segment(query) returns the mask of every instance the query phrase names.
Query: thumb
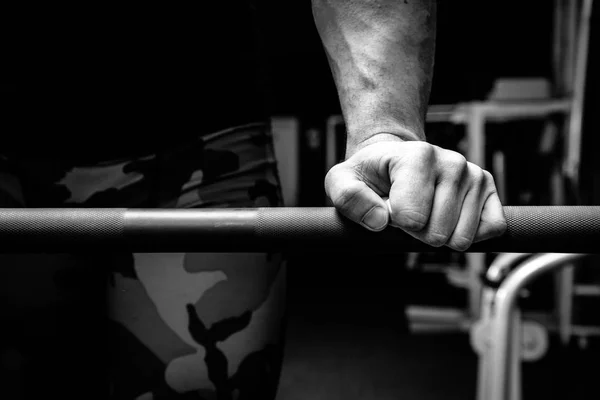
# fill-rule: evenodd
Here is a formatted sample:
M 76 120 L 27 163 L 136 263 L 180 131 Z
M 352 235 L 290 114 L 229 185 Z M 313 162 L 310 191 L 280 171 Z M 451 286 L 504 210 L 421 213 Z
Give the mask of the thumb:
M 328 173 L 325 180 L 325 185 L 326 193 L 336 209 L 344 216 L 353 221 L 372 231 L 381 231 L 386 227 L 389 221 L 389 213 L 385 201 L 363 181 L 355 174 L 352 168 L 345 167 L 342 163 L 331 169 Z
M 502 205 L 497 194 L 498 193 L 492 193 L 487 200 L 484 205 L 481 215 L 481 219 L 473 242 L 475 243 L 489 239 L 504 234 L 507 228 L 507 224 Z

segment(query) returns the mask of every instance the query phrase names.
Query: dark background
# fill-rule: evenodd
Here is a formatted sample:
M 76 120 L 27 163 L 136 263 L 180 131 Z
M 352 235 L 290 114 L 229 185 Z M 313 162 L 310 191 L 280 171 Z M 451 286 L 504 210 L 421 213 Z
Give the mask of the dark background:
M 431 103 L 438 104 L 483 98 L 491 86 L 493 79 L 498 76 L 550 76 L 552 2 L 500 2 L 454 1 L 440 0 L 438 8 L 438 32 L 436 61 Z M 312 17 L 310 0 L 280 1 L 261 1 L 265 22 L 264 26 L 271 55 L 273 91 L 273 112 L 277 114 L 315 114 L 330 115 L 339 112 L 339 105 L 327 63 Z M 27 67 L 29 49 L 25 48 L 23 38 L 36 28 L 38 22 L 49 24 L 43 13 L 53 12 L 64 16 L 65 10 L 33 8 L 29 10 L 19 7 L 18 12 L 10 5 L 2 6 L 0 51 L 3 61 L 0 77 L 0 91 L 21 92 L 31 78 L 21 74 L 21 69 Z M 223 29 L 227 28 L 228 21 L 223 20 Z M 45 35 L 41 28 L 35 35 Z M 110 13 L 119 13 L 118 8 Z
M 515 77 L 539 76 L 551 78 L 552 2 L 501 2 L 453 1 L 442 0 L 438 6 L 438 28 L 436 58 L 430 104 L 445 104 L 484 98 L 496 76 Z M 268 31 L 273 50 L 275 113 L 296 113 L 300 110 L 307 113 L 321 113 L 325 116 L 339 112 L 339 105 L 325 56 L 312 17 L 309 0 L 303 1 L 280 2 L 270 7 Z

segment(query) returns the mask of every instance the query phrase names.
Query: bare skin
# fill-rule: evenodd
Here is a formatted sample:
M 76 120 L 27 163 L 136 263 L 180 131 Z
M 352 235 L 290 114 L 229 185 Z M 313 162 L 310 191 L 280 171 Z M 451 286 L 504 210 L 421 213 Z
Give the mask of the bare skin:
M 334 206 L 346 217 L 370 230 L 379 231 L 391 224 L 433 247 L 446 246 L 458 251 L 465 251 L 475 242 L 501 235 L 506 229 L 506 223 L 492 174 L 467 161 L 461 154 L 426 143 L 425 117 L 430 91 L 435 49 L 436 19 L 436 5 L 434 0 L 312 0 L 313 15 L 331 66 L 347 128 L 347 153 L 344 161 L 330 169 L 325 180 L 325 189 Z

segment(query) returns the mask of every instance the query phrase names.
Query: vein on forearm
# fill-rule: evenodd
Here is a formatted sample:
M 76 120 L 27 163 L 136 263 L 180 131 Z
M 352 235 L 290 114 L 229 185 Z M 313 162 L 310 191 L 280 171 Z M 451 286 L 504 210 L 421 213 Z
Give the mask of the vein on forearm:
M 433 1 L 375 0 L 366 1 L 346 0 L 313 0 L 313 8 L 317 27 L 321 36 L 337 87 L 349 134 L 354 136 L 355 141 L 381 130 L 408 129 L 420 138 L 424 137 L 423 125 L 429 96 L 435 43 L 435 5 Z

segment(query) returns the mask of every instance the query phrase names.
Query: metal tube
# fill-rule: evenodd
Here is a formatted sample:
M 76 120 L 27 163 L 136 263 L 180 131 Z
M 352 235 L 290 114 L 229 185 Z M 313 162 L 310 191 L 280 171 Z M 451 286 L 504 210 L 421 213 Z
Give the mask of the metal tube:
M 498 284 L 505 278 L 513 267 L 519 262 L 526 258 L 532 255 L 529 253 L 502 253 L 497 256 L 493 261 L 488 268 L 486 272 L 486 277 L 488 281 Z
M 480 323 L 490 324 L 496 288 L 516 264 L 526 258 L 532 255 L 528 253 L 500 253 L 493 261 L 488 268 L 485 274 L 486 280 L 494 286 L 484 286 L 481 295 L 481 306 Z M 477 400 L 488 400 L 490 391 L 489 382 L 489 377 L 491 373 L 490 354 L 491 350 L 491 346 L 487 345 L 492 338 L 487 338 L 489 339 L 483 352 L 479 356 L 477 391 Z
M 513 310 L 520 290 L 541 275 L 551 270 L 562 266 L 571 261 L 584 257 L 584 254 L 555 254 L 551 253 L 535 256 L 525 262 L 505 279 L 496 293 L 494 304 L 494 312 L 491 331 L 492 337 L 490 391 L 490 400 L 508 400 L 510 384 L 508 380 L 511 359 L 510 358 L 511 334 Z
M 584 0 L 582 4 L 578 30 L 575 42 L 576 47 L 575 52 L 575 58 L 573 62 L 573 75 L 571 112 L 569 118 L 569 124 L 567 142 L 567 154 L 565 162 L 565 172 L 568 178 L 570 179 L 575 190 L 579 190 L 579 184 L 582 132 L 584 106 L 586 74 L 588 62 L 588 47 L 589 41 L 590 21 L 592 10 L 592 0 Z
M 114 209 L 108 208 L 80 209 L 0 209 L 0 253 L 72 252 L 89 250 L 151 252 L 257 252 L 274 251 L 329 252 L 333 251 L 395 253 L 403 252 L 452 251 L 446 246 L 434 248 L 421 242 L 398 229 L 390 227 L 381 232 L 371 232 L 341 216 L 334 207 L 296 208 L 274 208 L 220 209 Z M 597 244 L 600 240 L 600 206 L 517 206 L 506 206 L 504 210 L 508 227 L 503 236 L 472 244 L 467 253 L 508 252 L 600 253 Z

